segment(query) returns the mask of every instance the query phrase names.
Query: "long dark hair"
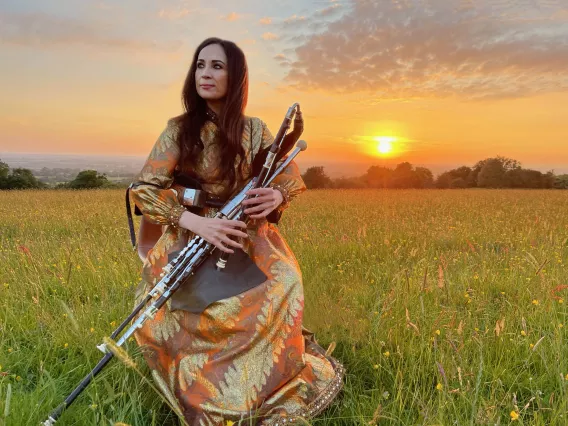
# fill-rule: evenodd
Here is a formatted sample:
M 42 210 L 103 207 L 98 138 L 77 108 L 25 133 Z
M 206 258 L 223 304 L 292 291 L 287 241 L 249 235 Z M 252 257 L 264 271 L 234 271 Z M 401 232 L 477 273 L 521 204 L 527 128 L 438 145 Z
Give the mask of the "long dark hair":
M 227 57 L 228 85 L 224 106 L 218 118 L 218 125 L 220 129 L 221 155 L 219 180 L 229 179 L 229 185 L 234 185 L 237 177 L 235 167 L 235 160 L 239 157 L 238 169 L 241 174 L 245 155 L 242 145 L 242 138 L 244 127 L 244 112 L 248 98 L 248 70 L 244 54 L 240 48 L 233 42 L 213 37 L 205 40 L 197 47 L 183 87 L 182 96 L 182 101 L 185 111 L 178 119 L 179 127 L 177 138 L 181 151 L 179 168 L 184 171 L 191 167 L 203 147 L 200 137 L 200 131 L 207 118 L 206 113 L 206 101 L 197 94 L 195 75 L 198 57 L 202 49 L 211 44 L 219 44 L 224 50 Z

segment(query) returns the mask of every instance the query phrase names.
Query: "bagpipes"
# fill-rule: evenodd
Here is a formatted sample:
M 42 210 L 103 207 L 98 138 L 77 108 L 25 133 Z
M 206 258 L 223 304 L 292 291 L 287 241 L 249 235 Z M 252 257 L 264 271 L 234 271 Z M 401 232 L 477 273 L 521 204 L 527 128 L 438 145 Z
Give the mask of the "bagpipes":
M 153 319 L 157 312 L 170 300 L 172 309 L 183 309 L 192 312 L 200 312 L 213 301 L 232 296 L 264 282 L 266 277 L 242 250 L 235 249 L 233 254 L 223 252 L 215 262 L 213 255 L 218 248 L 196 234 L 181 251 L 170 257 L 169 262 L 163 269 L 159 281 L 109 337 L 113 342 L 110 349 L 105 342 L 96 347 L 103 352 L 104 356 L 93 369 L 41 425 L 51 426 L 59 419 L 66 408 L 70 406 L 81 393 L 114 357 L 114 346 L 121 347 L 148 319 Z M 214 217 L 247 222 L 249 217 L 243 211 L 242 202 L 248 198 L 247 191 L 258 188 L 266 188 L 290 163 L 299 153 L 307 148 L 306 142 L 302 140 L 297 143 L 295 148 L 290 152 L 297 139 L 286 137 L 292 120 L 300 110 L 297 102 L 289 108 L 282 124 L 270 147 L 258 153 L 253 161 L 251 179 L 237 194 L 223 205 Z M 133 321 L 126 331 L 116 340 L 120 333 Z M 232 255 L 236 259 L 228 259 Z

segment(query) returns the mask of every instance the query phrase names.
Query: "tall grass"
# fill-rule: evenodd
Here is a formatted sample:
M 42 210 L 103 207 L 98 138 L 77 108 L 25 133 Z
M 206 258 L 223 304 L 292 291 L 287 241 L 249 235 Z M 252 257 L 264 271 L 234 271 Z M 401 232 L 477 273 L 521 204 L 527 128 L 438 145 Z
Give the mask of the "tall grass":
M 568 192 L 511 190 L 413 191 L 352 190 L 348 191 L 309 191 L 301 195 L 284 215 L 280 228 L 301 264 L 306 301 L 304 325 L 313 331 L 322 347 L 336 341 L 334 355 L 346 365 L 345 388 L 329 409 L 311 423 L 315 425 L 420 424 L 566 424 L 568 372 L 566 336 L 568 293 L 566 270 L 568 253 Z M 7 425 L 36 424 L 58 405 L 103 355 L 95 348 L 130 311 L 142 264 L 130 244 L 121 190 L 99 191 L 33 191 L 0 193 L 0 419 Z M 60 424 L 178 425 L 175 415 L 136 372 L 114 360 L 66 412 Z M 145 374 L 149 374 L 134 341 L 125 348 Z

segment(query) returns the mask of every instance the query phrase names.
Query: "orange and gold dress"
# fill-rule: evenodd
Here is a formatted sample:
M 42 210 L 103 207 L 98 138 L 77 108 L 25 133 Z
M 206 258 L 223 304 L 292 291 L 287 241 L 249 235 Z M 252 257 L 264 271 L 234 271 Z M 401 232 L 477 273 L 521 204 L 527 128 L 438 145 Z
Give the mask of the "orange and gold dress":
M 201 314 L 172 309 L 169 302 L 135 334 L 154 379 L 164 396 L 190 426 L 201 426 L 233 424 L 239 424 L 282 425 L 299 423 L 297 417 L 312 418 L 328 406 L 343 386 L 344 366 L 317 344 L 313 334 L 302 325 L 304 297 L 301 272 L 297 260 L 275 225 L 263 219 L 250 220 L 247 230 L 250 238 L 244 241 L 244 250 L 268 278 L 265 282 L 243 293 L 211 303 Z M 168 254 L 179 251 L 192 235 L 191 231 L 169 224 L 184 211 L 171 187 L 180 152 L 175 136 L 178 127 L 175 119 L 171 119 L 155 144 L 138 178 L 138 186 L 131 191 L 133 201 L 150 222 L 166 225 L 164 233 L 148 254 L 142 269 L 142 280 L 136 294 L 137 304 L 158 280 L 163 267 L 168 263 Z M 247 174 L 230 188 L 228 182 L 219 180 L 217 175 L 219 130 L 213 122 L 207 120 L 201 130 L 201 138 L 204 145 L 193 172 L 203 182 L 203 189 L 225 199 L 233 195 L 250 177 L 251 158 L 261 149 L 271 145 L 273 138 L 265 123 L 257 118 L 247 118 L 243 138 L 243 147 L 246 153 Z M 307 189 L 293 160 L 273 182 L 288 189 L 290 200 Z M 214 208 L 206 208 L 203 215 L 211 217 L 217 212 Z

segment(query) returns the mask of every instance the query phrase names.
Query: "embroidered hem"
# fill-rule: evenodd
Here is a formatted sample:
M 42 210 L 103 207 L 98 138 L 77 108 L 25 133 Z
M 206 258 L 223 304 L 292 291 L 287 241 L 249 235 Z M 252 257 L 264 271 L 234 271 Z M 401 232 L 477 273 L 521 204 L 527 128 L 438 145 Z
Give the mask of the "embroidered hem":
M 300 409 L 287 416 L 282 416 L 279 418 L 265 420 L 258 425 L 265 426 L 280 426 L 297 424 L 301 424 L 305 425 L 306 424 L 297 418 L 301 417 L 303 420 L 307 420 L 316 416 L 329 406 L 343 387 L 343 379 L 345 372 L 343 364 L 330 355 L 329 358 L 335 366 L 336 375 L 324 390 L 305 408 Z

